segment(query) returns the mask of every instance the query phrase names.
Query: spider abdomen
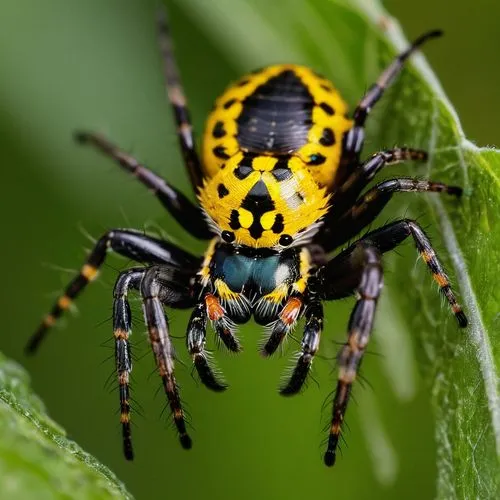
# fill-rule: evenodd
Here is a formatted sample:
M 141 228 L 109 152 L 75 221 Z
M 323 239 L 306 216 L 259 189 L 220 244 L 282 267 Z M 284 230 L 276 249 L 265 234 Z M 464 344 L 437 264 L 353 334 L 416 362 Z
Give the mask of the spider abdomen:
M 204 139 L 203 162 L 205 181 L 199 196 L 204 209 L 227 242 L 261 248 L 282 248 L 299 242 L 303 244 L 311 238 L 328 208 L 329 192 L 333 186 L 341 155 L 343 136 L 353 123 L 345 117 L 347 107 L 330 82 L 305 67 L 294 65 L 274 65 L 245 76 L 229 88 L 216 102 L 214 110 L 208 118 Z
M 346 117 L 347 105 L 329 81 L 303 66 L 282 64 L 269 66 L 263 69 L 246 75 L 226 90 L 216 101 L 215 106 L 207 121 L 203 144 L 203 169 L 207 177 L 213 177 L 237 152 L 250 152 L 271 156 L 292 155 L 301 159 L 304 168 L 309 170 L 319 186 L 332 186 L 340 158 L 343 135 L 352 127 L 352 121 Z

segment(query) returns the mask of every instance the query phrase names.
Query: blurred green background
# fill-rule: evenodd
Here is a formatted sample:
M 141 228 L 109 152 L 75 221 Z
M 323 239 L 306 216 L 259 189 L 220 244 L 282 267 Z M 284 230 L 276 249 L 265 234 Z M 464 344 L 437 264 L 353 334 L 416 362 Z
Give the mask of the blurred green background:
M 2 0 L 0 7 L 0 145 L 2 156 L 2 193 L 0 203 L 3 272 L 1 349 L 27 367 L 52 416 L 67 429 L 68 434 L 115 471 L 138 499 L 173 496 L 215 498 L 333 497 L 338 498 L 432 498 L 435 490 L 435 459 L 432 418 L 425 386 L 419 379 L 412 344 L 401 344 L 402 359 L 411 361 L 392 370 L 386 363 L 399 357 L 385 353 L 381 338 L 375 343 L 362 369 L 371 386 L 356 392 L 357 403 L 348 412 L 347 446 L 333 471 L 321 463 L 323 425 L 330 408 L 320 409 L 333 387 L 335 343 L 343 341 L 350 300 L 330 309 L 323 345 L 323 358 L 316 363 L 315 379 L 303 395 L 288 400 L 278 396 L 275 389 L 288 358 L 261 359 L 255 349 L 262 332 L 252 325 L 243 330 L 245 351 L 237 357 L 218 352 L 217 359 L 232 387 L 224 394 L 211 394 L 193 379 L 182 336 L 188 315 L 177 311 L 170 314 L 179 354 L 178 375 L 184 399 L 192 417 L 194 448 L 188 453 L 180 449 L 164 408 L 163 396 L 144 334 L 139 304 L 135 303 L 135 361 L 133 393 L 143 415 L 134 414 L 135 463 L 128 463 L 122 458 L 117 393 L 104 383 L 113 372 L 110 313 L 112 285 L 118 270 L 128 266 L 122 259 L 110 258 L 99 281 L 78 301 L 79 317 L 68 317 L 33 359 L 24 358 L 22 346 L 58 293 L 79 267 L 91 243 L 85 234 L 97 237 L 110 227 L 134 227 L 167 234 L 187 248 L 201 253 L 204 246 L 184 234 L 145 190 L 96 153 L 78 148 L 70 138 L 76 127 L 101 131 L 190 194 L 164 94 L 154 26 L 155 1 L 109 0 Z M 447 36 L 424 51 L 459 114 L 467 136 L 480 145 L 498 145 L 500 130 L 495 111 L 500 109 L 498 57 L 500 3 L 485 0 L 448 2 L 424 0 L 413 2 L 389 0 L 384 4 L 401 22 L 409 38 L 435 26 L 444 29 Z M 213 0 L 201 11 L 196 0 L 168 2 L 181 70 L 198 132 L 217 94 L 244 70 L 274 62 L 273 57 L 287 52 L 287 47 L 272 47 L 261 55 L 250 51 L 238 61 L 232 46 L 225 52 L 220 39 L 252 47 L 254 37 L 274 37 L 272 24 L 262 34 L 251 31 L 253 17 L 248 17 L 248 31 L 239 25 L 220 34 L 217 19 L 250 14 L 266 5 L 261 1 Z M 345 95 L 352 106 L 371 81 L 361 81 Z M 273 10 L 294 9 L 297 1 L 273 1 Z M 329 66 L 315 68 L 334 77 Z M 405 372 L 398 383 L 398 368 Z

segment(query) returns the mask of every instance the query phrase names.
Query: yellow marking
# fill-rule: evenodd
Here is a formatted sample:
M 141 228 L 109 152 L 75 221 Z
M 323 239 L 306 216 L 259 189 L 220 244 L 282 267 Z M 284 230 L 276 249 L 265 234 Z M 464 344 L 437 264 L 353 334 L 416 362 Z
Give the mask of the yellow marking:
M 252 165 L 255 170 L 263 172 L 266 171 L 271 171 L 274 167 L 278 160 L 278 158 L 271 156 L 262 155 L 254 158 Z
M 293 284 L 293 288 L 297 291 L 301 293 L 305 292 L 307 286 L 307 282 L 310 275 L 311 264 L 310 263 L 311 259 L 310 252 L 305 248 L 301 250 L 300 257 L 300 263 L 299 268 L 300 278 Z
M 254 218 L 253 219 L 253 214 L 249 211 L 243 208 L 238 209 L 239 215 L 239 222 L 242 227 L 246 229 L 247 229 L 252 225 Z
M 276 304 L 280 303 L 288 296 L 288 292 L 289 286 L 286 282 L 277 287 L 271 292 L 265 295 L 263 299 Z
M 334 435 L 338 435 L 340 432 L 340 423 L 338 422 L 334 422 L 331 426 L 330 433 Z
M 293 238 L 301 230 L 306 229 L 326 214 L 328 208 L 329 196 L 325 188 L 319 188 L 313 177 L 304 163 L 297 157 L 292 157 L 288 163 L 292 176 L 284 181 L 278 182 L 270 171 L 255 171 L 242 180 L 238 179 L 233 173 L 243 158 L 243 154 L 239 153 L 226 162 L 225 168 L 221 170 L 211 179 L 206 179 L 203 188 L 199 194 L 199 200 L 204 209 L 222 231 L 226 230 L 235 233 L 235 243 L 260 248 L 277 246 L 281 234 L 290 234 Z M 257 240 L 250 236 L 248 229 L 253 221 L 253 215 L 241 208 L 241 202 L 259 179 L 264 182 L 275 205 L 275 209 L 264 214 L 264 219 L 260 221 L 264 230 L 262 236 Z M 283 218 L 284 230 L 279 234 L 274 233 L 271 228 L 266 229 L 270 223 L 270 218 L 277 214 L 281 214 Z M 232 210 L 239 210 L 239 220 L 242 227 L 236 230 L 230 227 Z M 221 199 L 218 194 L 218 188 L 220 184 L 224 185 L 229 193 Z M 268 165 L 270 157 L 264 157 Z M 257 157 L 253 160 L 254 164 L 260 157 Z M 277 159 L 271 158 L 273 164 Z M 296 194 L 300 191 L 301 197 Z
M 378 192 L 377 191 L 374 191 L 367 193 L 366 197 L 365 195 L 364 203 L 367 203 L 373 201 L 378 196 Z
M 57 306 L 61 309 L 65 310 L 69 308 L 72 302 L 72 301 L 67 295 L 63 295 L 58 299 Z
M 204 258 L 201 269 L 198 273 L 202 278 L 202 284 L 206 285 L 210 278 L 210 264 L 212 260 L 215 251 L 215 247 L 219 239 L 215 238 L 211 240 L 205 253 Z
M 130 421 L 130 417 L 129 413 L 125 412 L 122 412 L 120 416 L 120 421 L 122 424 L 131 422 Z
M 239 294 L 231 290 L 227 284 L 221 279 L 216 279 L 214 283 L 217 293 L 221 300 L 238 300 Z
M 82 267 L 81 271 L 81 275 L 89 281 L 93 280 L 97 277 L 98 273 L 98 269 L 90 264 L 86 264 Z
M 276 214 L 276 211 L 270 211 L 272 212 L 267 212 L 262 215 L 260 219 L 260 222 L 264 230 L 268 230 L 271 229 L 274 223 Z
M 449 286 L 449 281 L 447 279 L 444 275 L 436 273 L 434 273 L 433 276 L 435 280 L 441 288 L 446 287 L 448 284 Z
M 432 260 L 434 256 L 433 252 L 424 250 L 421 253 L 423 260 L 427 263 L 428 263 Z
M 44 326 L 49 327 L 53 326 L 56 322 L 57 321 L 55 317 L 52 315 L 50 314 L 46 316 L 43 321 Z
M 295 66 L 294 70 L 308 89 L 317 105 L 313 109 L 312 117 L 313 125 L 309 130 L 308 143 L 296 153 L 307 163 L 310 154 L 319 153 L 327 159 L 322 165 L 309 167 L 310 171 L 318 185 L 331 187 L 335 180 L 335 176 L 340 160 L 343 136 L 352 126 L 352 121 L 344 117 L 348 110 L 345 102 L 329 81 L 319 77 L 307 67 Z M 324 128 L 332 129 L 335 139 L 335 144 L 331 146 L 323 146 L 320 142 Z M 334 115 L 329 115 L 318 105 L 324 103 L 334 110 Z M 325 84 L 330 91 L 324 89 Z

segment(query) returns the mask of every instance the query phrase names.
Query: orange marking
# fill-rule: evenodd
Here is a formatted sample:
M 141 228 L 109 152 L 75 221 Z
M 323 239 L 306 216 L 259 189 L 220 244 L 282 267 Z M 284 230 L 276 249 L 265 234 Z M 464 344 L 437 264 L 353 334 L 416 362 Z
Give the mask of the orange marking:
M 452 305 L 452 309 L 455 314 L 461 313 L 462 312 L 462 308 L 457 304 L 453 304 L 455 305 Z
M 427 263 L 431 261 L 433 257 L 433 253 L 423 250 L 421 253 L 423 260 Z
M 340 432 L 340 423 L 338 422 L 336 422 L 331 425 L 330 433 L 334 435 L 338 435 Z
M 46 327 L 50 327 L 54 325 L 56 322 L 56 318 L 52 315 L 48 315 L 44 318 L 43 322 Z
M 64 295 L 60 297 L 57 303 L 58 307 L 64 310 L 69 308 L 69 305 L 70 307 L 72 300 L 66 295 Z
M 444 275 L 440 274 L 434 274 L 434 278 L 435 280 L 441 288 L 445 287 L 450 284 L 449 283 L 447 279 Z
M 116 329 L 118 330 L 114 331 L 114 335 L 115 339 L 126 340 L 128 340 L 129 335 L 128 334 L 125 330 L 120 329 Z
M 183 413 L 181 409 L 175 409 L 174 412 L 174 419 L 177 420 L 183 419 Z
M 224 309 L 220 304 L 218 299 L 212 294 L 207 294 L 205 297 L 205 301 L 207 309 L 208 316 L 211 321 L 215 321 L 221 319 L 224 315 Z
M 82 267 L 81 271 L 81 275 L 85 277 L 88 281 L 92 281 L 93 280 L 97 277 L 98 273 L 98 269 L 90 264 L 86 264 Z
M 287 302 L 283 308 L 280 314 L 280 319 L 287 325 L 291 325 L 296 321 L 301 309 L 302 305 L 302 300 L 296 297 L 291 297 Z
M 121 372 L 119 376 L 119 384 L 122 385 L 127 385 L 129 380 L 128 373 L 129 372 Z
M 353 354 L 357 354 L 359 352 L 360 348 L 358 344 L 359 336 L 359 331 L 355 330 L 349 337 L 348 340 L 348 344 Z

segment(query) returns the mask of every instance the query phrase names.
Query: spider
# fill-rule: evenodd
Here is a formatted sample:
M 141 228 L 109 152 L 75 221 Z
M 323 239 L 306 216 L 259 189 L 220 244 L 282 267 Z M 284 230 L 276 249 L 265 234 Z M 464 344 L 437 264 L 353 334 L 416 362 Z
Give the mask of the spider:
M 365 160 L 361 159 L 366 118 L 412 53 L 428 40 L 442 35 L 440 31 L 429 31 L 418 38 L 389 65 L 361 99 L 350 118 L 347 114 L 347 106 L 331 82 L 307 67 L 291 64 L 272 65 L 248 74 L 227 89 L 216 101 L 205 128 L 201 157 L 197 152 L 188 109 L 171 43 L 165 13 L 159 16 L 159 39 L 169 100 L 172 106 L 181 151 L 198 204 L 192 203 L 186 196 L 153 171 L 97 133 L 76 132 L 76 140 L 100 150 L 152 191 L 174 219 L 196 238 L 210 242 L 204 255 L 200 258 L 168 241 L 128 229 L 110 229 L 98 240 L 78 275 L 72 280 L 30 340 L 26 350 L 33 354 L 59 317 L 97 275 L 109 249 L 142 265 L 120 272 L 113 290 L 113 328 L 124 456 L 131 461 L 134 455 L 131 438 L 129 378 L 132 366 L 129 342 L 132 321 L 127 292 L 136 290 L 141 298 L 150 342 L 181 445 L 187 450 L 192 447 L 174 371 L 174 353 L 165 308 L 192 309 L 186 336 L 187 349 L 202 383 L 215 392 L 227 389 L 209 361 L 206 349 L 207 322 L 211 322 L 217 338 L 233 353 L 241 349 L 236 327 L 253 319 L 269 331 L 260 351 L 266 358 L 277 350 L 301 318 L 305 318 L 300 353 L 289 377 L 279 390 L 285 396 L 300 393 L 319 347 L 323 324 L 323 302 L 355 295 L 356 301 L 347 326 L 347 340 L 338 354 L 339 371 L 324 461 L 328 467 L 335 463 L 337 447 L 353 384 L 371 335 L 377 303 L 384 282 L 381 256 L 411 237 L 461 327 L 467 326 L 467 319 L 455 297 L 439 259 L 424 231 L 415 220 L 399 219 L 354 239 L 362 230 L 371 224 L 396 192 L 438 192 L 460 197 L 462 188 L 432 181 L 403 178 L 388 179 L 366 190 L 367 186 L 384 167 L 407 160 L 426 161 L 427 152 L 415 148 L 396 148 L 375 153 Z M 332 251 L 348 245 L 332 256 Z

